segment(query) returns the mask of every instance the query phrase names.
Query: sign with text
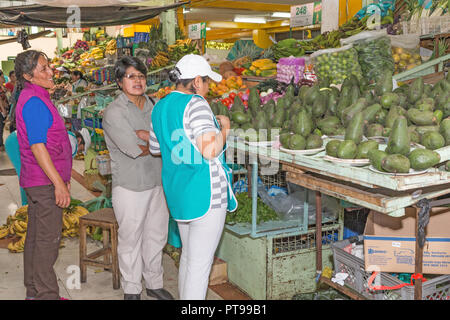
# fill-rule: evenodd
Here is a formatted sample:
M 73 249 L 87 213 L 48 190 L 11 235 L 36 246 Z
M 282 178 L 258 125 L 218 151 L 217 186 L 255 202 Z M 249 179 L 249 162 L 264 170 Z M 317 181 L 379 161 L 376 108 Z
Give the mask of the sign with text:
M 301 5 L 295 6 L 291 6 L 291 11 L 290 26 L 292 27 L 309 26 L 307 25 L 320 24 L 321 20 L 322 5 L 320 1 L 318 2 L 313 2 Z
M 188 34 L 189 38 L 195 40 L 199 39 L 206 38 L 206 22 L 202 22 L 202 23 L 193 24 L 189 25 L 188 30 Z

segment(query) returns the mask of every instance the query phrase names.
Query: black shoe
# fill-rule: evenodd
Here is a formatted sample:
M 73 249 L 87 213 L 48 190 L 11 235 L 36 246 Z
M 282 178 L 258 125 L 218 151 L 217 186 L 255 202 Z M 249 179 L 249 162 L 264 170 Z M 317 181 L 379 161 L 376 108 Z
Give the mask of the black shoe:
M 168 291 L 163 288 L 159 289 L 146 289 L 146 292 L 148 296 L 156 298 L 159 300 L 174 300 L 174 298 Z
M 124 294 L 124 300 L 141 300 L 141 295 L 139 294 Z

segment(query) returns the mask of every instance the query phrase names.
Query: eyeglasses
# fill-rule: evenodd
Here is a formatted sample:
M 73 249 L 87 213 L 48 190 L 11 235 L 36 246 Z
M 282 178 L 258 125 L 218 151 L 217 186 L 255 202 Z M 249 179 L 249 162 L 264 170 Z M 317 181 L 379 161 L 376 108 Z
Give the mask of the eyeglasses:
M 124 77 L 131 80 L 136 80 L 136 79 L 140 80 L 144 80 L 146 79 L 146 75 L 140 74 L 125 74 Z

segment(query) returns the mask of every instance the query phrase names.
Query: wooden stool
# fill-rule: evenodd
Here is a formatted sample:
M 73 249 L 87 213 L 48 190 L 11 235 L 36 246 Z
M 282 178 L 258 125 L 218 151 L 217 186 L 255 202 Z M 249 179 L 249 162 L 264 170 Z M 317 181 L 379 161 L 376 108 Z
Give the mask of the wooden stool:
M 111 269 L 113 277 L 113 289 L 120 289 L 120 272 L 118 262 L 117 248 L 118 236 L 118 225 L 112 208 L 104 208 L 81 217 L 80 218 L 80 224 L 79 228 L 80 232 L 80 260 L 81 282 L 86 282 L 87 278 L 87 265 L 102 267 L 105 269 Z M 88 226 L 90 226 L 102 228 L 103 234 L 103 248 L 87 255 L 87 250 L 86 241 L 87 235 L 86 231 Z M 95 259 L 103 256 L 104 260 L 103 263 Z M 109 231 L 111 232 L 111 239 L 109 239 Z

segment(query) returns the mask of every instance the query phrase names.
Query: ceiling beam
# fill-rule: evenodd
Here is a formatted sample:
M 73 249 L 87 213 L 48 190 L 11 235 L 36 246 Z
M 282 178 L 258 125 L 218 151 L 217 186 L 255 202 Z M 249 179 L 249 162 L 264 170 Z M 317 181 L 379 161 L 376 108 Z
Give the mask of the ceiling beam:
M 256 2 L 224 0 L 220 1 L 208 0 L 201 0 L 199 1 L 191 1 L 191 5 L 187 5 L 192 8 L 217 8 L 236 9 L 256 11 L 281 12 L 290 12 L 290 5 L 284 4 L 276 4 Z
M 221 29 L 268 29 L 280 27 L 289 27 L 290 23 L 289 20 L 277 20 L 275 21 L 270 21 L 263 24 L 259 23 L 246 23 L 227 21 L 206 21 L 206 25 L 207 27 Z M 205 21 L 195 20 L 186 20 L 186 25 L 200 23 Z

